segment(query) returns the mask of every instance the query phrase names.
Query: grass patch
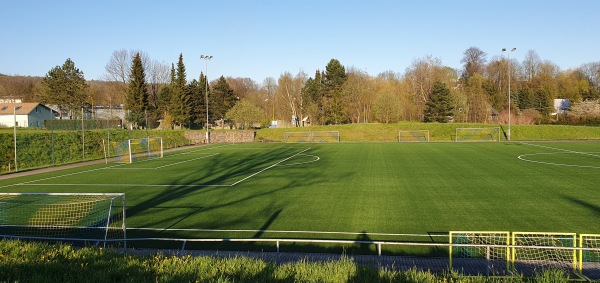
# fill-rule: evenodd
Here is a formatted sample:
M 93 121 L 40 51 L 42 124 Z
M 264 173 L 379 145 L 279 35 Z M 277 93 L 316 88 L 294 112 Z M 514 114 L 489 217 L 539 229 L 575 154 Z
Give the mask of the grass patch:
M 502 277 L 465 277 L 455 272 L 449 272 L 438 274 L 412 269 L 402 271 L 383 268 L 375 268 L 357 265 L 352 259 L 344 258 L 340 260 L 323 262 L 309 262 L 305 260 L 278 265 L 274 263 L 245 257 L 221 258 L 206 256 L 168 256 L 160 254 L 137 256 L 95 248 L 80 248 L 76 249 L 64 244 L 48 245 L 50 244 L 2 240 L 0 244 L 0 279 L 5 282 L 186 282 L 420 282 L 565 282 L 570 278 L 562 271 L 545 271 L 534 277 L 528 278 L 522 276 Z
M 341 142 L 398 142 L 398 130 L 430 130 L 430 141 L 435 142 L 449 142 L 454 141 L 455 128 L 501 127 L 501 142 L 506 140 L 505 132 L 507 129 L 507 125 L 488 124 L 446 123 L 433 123 L 403 122 L 393 124 L 355 124 L 305 127 L 299 128 L 265 129 L 258 130 L 256 136 L 256 141 L 268 142 L 273 141 L 278 142 L 282 142 L 284 137 L 284 132 L 290 132 L 297 131 L 301 132 L 314 131 L 339 131 Z M 600 127 L 553 125 L 511 125 L 511 141 L 538 140 L 596 140 L 600 139 Z

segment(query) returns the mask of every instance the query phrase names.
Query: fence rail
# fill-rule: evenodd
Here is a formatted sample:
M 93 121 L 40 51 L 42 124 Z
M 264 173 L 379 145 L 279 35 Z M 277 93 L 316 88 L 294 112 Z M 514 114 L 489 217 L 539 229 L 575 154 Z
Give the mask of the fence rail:
M 0 235 L 0 238 L 49 241 L 56 242 L 66 242 L 92 244 L 99 246 L 113 243 L 126 242 L 122 247 L 131 247 L 132 242 L 180 242 L 180 247 L 174 251 L 178 254 L 195 251 L 185 247 L 190 243 L 273 243 L 276 249 L 275 254 L 277 259 L 282 254 L 286 254 L 281 244 L 297 243 L 347 245 L 376 245 L 377 252 L 376 261 L 389 262 L 386 258 L 401 258 L 397 256 L 384 255 L 382 251 L 384 246 L 432 247 L 453 248 L 459 247 L 470 248 L 486 248 L 488 257 L 473 259 L 460 259 L 465 261 L 460 267 L 453 267 L 469 274 L 501 275 L 500 276 L 512 274 L 508 264 L 504 269 L 501 262 L 508 262 L 504 259 L 498 260 L 489 257 L 489 250 L 496 248 L 529 249 L 542 250 L 564 250 L 576 252 L 581 251 L 591 252 L 595 254 L 600 254 L 600 248 L 564 247 L 499 245 L 479 244 L 463 244 L 407 241 L 407 242 L 369 240 L 345 240 L 311 239 L 263 238 L 168 238 L 153 237 L 120 239 L 110 239 L 106 240 L 100 239 L 62 238 L 32 237 Z M 529 262 L 524 270 L 522 263 L 516 271 L 527 273 L 535 272 L 548 267 L 562 269 L 585 278 L 600 279 L 600 263 L 597 259 L 591 263 L 581 260 L 576 261 L 577 268 L 570 268 L 547 261 Z M 452 264 L 453 259 L 446 257 L 436 257 L 436 263 L 442 261 L 446 269 L 453 269 Z M 432 262 L 432 258 L 424 257 L 410 257 L 413 264 L 420 262 L 426 265 Z M 428 266 L 419 266 L 426 270 L 431 268 Z M 512 268 L 517 269 L 513 263 Z

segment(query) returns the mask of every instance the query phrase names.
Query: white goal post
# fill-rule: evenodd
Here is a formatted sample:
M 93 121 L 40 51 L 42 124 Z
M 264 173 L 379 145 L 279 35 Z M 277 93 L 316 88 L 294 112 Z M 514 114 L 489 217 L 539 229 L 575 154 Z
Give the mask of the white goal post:
M 486 141 L 499 142 L 501 137 L 500 132 L 500 127 L 487 127 L 483 128 L 456 128 L 455 133 L 455 142 L 481 142 Z
M 340 135 L 339 131 L 314 131 L 312 132 L 284 132 L 284 142 L 289 143 L 340 143 Z
M 164 155 L 164 150 L 162 137 L 153 137 L 149 138 L 131 139 L 125 142 L 112 142 L 114 152 L 114 156 L 117 158 L 117 162 L 124 163 L 132 163 L 136 158 L 143 157 L 149 157 L 162 158 Z
M 106 245 L 126 247 L 126 233 L 125 194 L 121 193 L 0 193 L 0 237 L 20 238 L 74 241 L 76 240 L 102 242 Z
M 400 130 L 398 133 L 398 142 L 429 142 L 429 130 Z

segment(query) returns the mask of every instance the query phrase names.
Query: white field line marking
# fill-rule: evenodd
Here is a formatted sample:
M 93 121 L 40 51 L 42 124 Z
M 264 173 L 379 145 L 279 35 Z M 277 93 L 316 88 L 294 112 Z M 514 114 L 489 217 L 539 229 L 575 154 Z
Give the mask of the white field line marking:
M 254 230 L 232 229 L 228 230 L 212 229 L 201 229 L 173 228 L 169 229 L 165 228 L 141 228 L 127 227 L 127 229 L 135 230 L 158 231 L 180 231 L 203 232 L 222 232 L 263 233 L 286 233 L 291 234 L 295 233 L 308 234 L 328 234 L 351 235 L 362 235 L 385 236 L 413 236 L 436 237 L 448 237 L 448 235 L 442 235 L 406 234 L 384 233 L 376 233 L 354 232 L 346 232 L 324 231 L 310 231 L 312 230 L 305 231 L 293 230 L 289 231 L 281 230 Z
M 586 168 L 600 168 L 600 166 L 584 165 L 569 164 L 559 163 L 546 162 L 542 161 L 531 160 L 526 158 L 527 156 L 542 155 L 566 154 L 570 153 L 568 152 L 555 152 L 553 153 L 539 153 L 527 154 L 519 155 L 518 158 L 520 160 L 535 163 L 550 165 L 565 166 L 569 167 Z
M 31 183 L 50 180 L 80 174 L 101 170 L 112 169 L 121 169 L 116 167 L 124 166 L 129 163 L 122 163 L 118 164 L 106 167 L 101 168 L 93 169 L 77 172 L 55 176 L 44 178 L 34 180 L 20 183 L 13 184 L 2 186 L 0 188 L 6 188 L 14 186 L 27 185 L 35 185 Z M 192 151 L 192 152 L 208 150 L 227 146 L 231 145 L 222 145 L 219 146 L 197 150 Z M 74 185 L 104 185 L 102 184 L 71 184 Z M 169 156 L 174 156 L 184 154 L 186 153 L 179 153 L 175 154 Z M 141 162 L 151 161 L 149 160 L 143 160 Z M 52 185 L 50 184 L 39 184 L 42 185 Z M 217 186 L 222 186 L 220 185 L 214 185 Z M 65 183 L 61 185 L 66 185 Z M 163 186 L 162 184 L 158 186 Z M 208 186 L 207 184 L 203 186 Z M 127 168 L 122 168 L 125 169 Z M 115 185 L 118 186 L 120 185 Z
M 189 159 L 183 161 L 172 163 L 166 165 L 150 168 L 108 168 L 106 169 L 117 170 L 153 170 L 167 167 L 177 165 L 183 163 L 190 162 L 196 160 L 202 159 L 215 156 L 221 154 L 219 153 L 215 153 L 213 154 L 212 154 L 200 157 Z
M 122 187 L 172 187 L 176 186 L 189 187 L 230 187 L 233 185 L 222 185 L 218 184 L 214 185 L 192 184 L 110 184 L 106 183 L 100 184 L 75 184 L 71 183 L 63 184 L 37 184 L 23 183 L 21 184 L 14 184 L 9 186 L 19 185 L 26 186 L 94 186 L 103 187 L 107 186 Z
M 99 170 L 108 169 L 115 166 L 84 171 L 75 173 L 52 177 L 16 184 L 8 185 L 1 188 L 19 185 L 26 186 L 104 186 L 127 187 L 171 187 L 175 186 L 196 187 L 231 187 L 236 185 L 267 170 L 277 166 L 281 163 L 286 161 L 311 149 L 310 147 L 306 149 L 282 160 L 274 164 L 240 180 L 232 184 L 226 185 L 221 184 L 211 185 L 205 185 L 201 184 L 197 185 L 191 184 L 153 184 L 155 185 L 147 184 L 33 184 L 31 183 L 45 180 L 58 178 L 71 175 Z
M 300 155 L 312 157 L 315 159 L 303 162 L 294 163 L 290 164 L 279 165 L 277 166 L 283 167 L 290 166 L 301 165 L 310 163 L 315 162 L 320 160 L 320 157 L 312 155 L 304 154 L 300 154 Z
M 310 147 L 308 148 L 303 150 L 295 154 L 267 167 L 261 170 L 242 179 L 230 185 L 233 186 L 234 186 L 257 175 L 265 171 L 277 166 L 281 163 L 286 161 L 311 149 Z
M 115 165 L 107 167 L 93 169 L 77 172 L 50 177 L 39 179 L 34 180 L 25 182 L 2 186 L 0 188 L 23 185 L 30 185 L 31 183 L 49 180 L 69 176 L 85 173 L 91 172 L 108 169 L 113 167 L 120 166 L 122 165 L 120 163 L 119 165 Z
M 587 155 L 600 158 L 600 155 L 584 152 L 575 151 L 571 150 L 557 148 L 546 146 L 541 145 L 533 144 L 522 142 L 522 144 L 539 147 L 555 150 L 568 152 L 571 153 L 579 154 L 583 155 Z
M 526 154 L 520 155 L 517 158 L 520 160 L 534 163 L 550 165 L 562 166 L 582 168 L 600 168 L 599 166 L 569 164 L 557 163 L 531 160 L 524 157 L 528 156 L 539 155 L 562 154 L 566 154 L 568 153 L 585 155 L 595 157 L 600 157 L 600 155 L 595 152 L 588 153 L 584 152 L 580 152 L 576 151 L 563 149 L 540 145 L 533 144 L 522 142 L 522 144 L 539 147 L 547 149 L 557 150 L 564 152 L 541 153 Z

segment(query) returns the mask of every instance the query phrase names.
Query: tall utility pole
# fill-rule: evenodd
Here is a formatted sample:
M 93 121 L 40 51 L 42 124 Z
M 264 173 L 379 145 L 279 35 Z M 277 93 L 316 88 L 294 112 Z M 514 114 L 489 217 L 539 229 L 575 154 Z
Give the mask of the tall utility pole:
M 509 53 L 507 51 L 508 57 L 508 121 L 507 140 L 510 141 L 511 139 L 511 111 L 511 72 L 510 67 L 511 63 L 510 60 L 510 53 L 514 52 L 517 48 L 512 48 Z M 507 50 L 508 49 L 504 48 L 503 47 L 502 52 L 506 52 Z
M 205 69 L 205 78 L 206 82 L 205 91 L 205 95 L 206 115 L 206 142 L 210 144 L 209 124 L 209 120 L 208 99 L 208 84 L 207 69 L 208 61 L 214 57 L 211 55 L 201 55 L 200 58 L 205 60 L 206 64 Z

